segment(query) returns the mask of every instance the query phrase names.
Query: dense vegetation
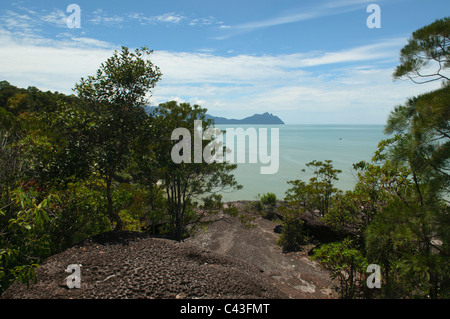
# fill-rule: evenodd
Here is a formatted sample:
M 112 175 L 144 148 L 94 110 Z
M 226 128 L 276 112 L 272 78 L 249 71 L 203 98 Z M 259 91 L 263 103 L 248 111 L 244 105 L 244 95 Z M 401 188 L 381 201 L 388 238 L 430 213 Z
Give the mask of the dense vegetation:
M 75 87 L 76 95 L 43 92 L 34 87 L 18 88 L 5 81 L 0 84 L 0 293 L 17 279 L 27 283 L 34 278 L 34 270 L 43 259 L 66 248 L 83 239 L 102 232 L 123 230 L 148 231 L 182 241 L 199 224 L 200 218 L 207 209 L 197 209 L 200 196 L 216 195 L 204 198 L 210 207 L 222 199 L 215 193 L 221 190 L 239 188 L 231 172 L 237 166 L 225 163 L 174 163 L 171 159 L 171 149 L 178 142 L 170 136 L 175 128 L 184 127 L 194 134 L 193 119 L 202 119 L 204 131 L 214 123 L 205 119 L 206 110 L 197 105 L 172 102 L 164 103 L 151 112 L 145 109 L 152 90 L 161 77 L 160 71 L 148 58 L 152 52 L 145 48 L 131 52 L 125 47 L 101 65 L 96 74 L 80 81 Z
M 353 230 L 352 234 L 343 240 L 330 243 L 323 243 L 316 248 L 313 257 L 330 270 L 340 284 L 340 293 L 343 298 L 450 298 L 450 292 L 450 236 L 449 194 L 450 116 L 450 83 L 444 72 L 450 67 L 450 18 L 445 18 L 416 31 L 401 52 L 400 64 L 394 74 L 394 78 L 406 77 L 417 83 L 442 80 L 442 87 L 432 92 L 408 99 L 405 104 L 395 107 L 389 116 L 385 130 L 395 137 L 380 142 L 371 162 L 362 162 L 354 164 L 358 182 L 352 191 L 343 192 L 333 187 L 340 171 L 334 169 L 331 161 L 314 161 L 306 165 L 312 170 L 313 176 L 307 184 L 301 180 L 290 181 L 290 186 L 285 199 L 287 204 L 280 209 L 285 218 L 280 243 L 286 250 L 297 250 L 309 240 L 301 216 L 318 210 L 324 222 L 338 231 Z M 366 272 L 369 264 L 379 265 L 381 272 L 381 288 L 369 290 L 366 281 L 370 273 Z M 437 71 L 431 71 L 433 63 Z

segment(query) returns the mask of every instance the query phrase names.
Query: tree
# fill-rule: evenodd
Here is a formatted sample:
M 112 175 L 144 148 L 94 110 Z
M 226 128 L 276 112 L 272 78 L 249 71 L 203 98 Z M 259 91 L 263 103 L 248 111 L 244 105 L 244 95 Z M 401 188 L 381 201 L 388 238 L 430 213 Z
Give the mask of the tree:
M 26 165 L 21 157 L 23 150 L 17 145 L 18 137 L 5 130 L 0 130 L 0 208 L 3 207 L 8 213 L 12 209 L 10 205 L 12 203 L 11 194 L 11 190 L 15 189 L 24 176 L 25 176 L 29 169 L 28 165 Z
M 374 219 L 368 227 L 366 234 L 366 245 L 367 257 L 371 262 L 379 264 L 383 273 L 382 295 L 389 298 L 411 297 L 426 298 L 448 297 L 449 268 L 449 262 L 448 253 L 436 236 L 439 232 L 440 224 L 438 220 L 439 214 L 434 211 L 435 207 L 424 207 L 416 202 L 405 202 L 398 198 L 390 201 L 386 206 Z M 446 210 L 448 215 L 448 208 L 441 207 L 441 210 Z
M 160 104 L 156 111 L 155 126 L 160 129 L 157 141 L 157 162 L 162 175 L 162 179 L 166 192 L 170 222 L 174 238 L 180 242 L 185 237 L 186 226 L 198 222 L 201 216 L 193 208 L 194 200 L 211 193 L 215 193 L 225 190 L 233 190 L 241 188 L 237 183 L 231 173 L 237 166 L 223 162 L 215 162 L 209 163 L 205 161 L 197 162 L 193 159 L 195 151 L 189 152 L 195 149 L 195 138 L 189 138 L 197 134 L 199 129 L 204 132 L 213 125 L 213 121 L 205 118 L 206 110 L 197 105 L 192 106 L 188 103 L 179 104 L 175 101 L 169 102 Z M 180 143 L 185 143 L 186 148 L 178 150 L 186 160 L 176 164 L 171 156 L 175 146 Z M 172 133 L 179 128 L 185 129 L 189 136 L 184 136 L 182 140 L 178 135 L 172 141 Z M 194 120 L 202 120 L 202 128 L 195 128 Z M 207 142 L 206 140 L 201 140 L 202 155 Z M 224 152 L 221 148 L 219 152 Z
M 334 187 L 334 182 L 338 180 L 337 175 L 343 171 L 338 169 L 334 169 L 331 160 L 319 161 L 315 160 L 306 164 L 307 167 L 311 168 L 314 176 L 311 177 L 308 184 L 300 180 L 289 181 L 287 182 L 293 186 L 287 190 L 285 199 L 291 202 L 295 202 L 298 204 L 308 205 L 308 210 L 312 213 L 317 208 L 320 212 L 321 216 L 327 215 L 331 201 L 334 195 L 340 192 L 337 188 Z
M 367 261 L 359 250 L 353 247 L 353 242 L 348 238 L 340 242 L 325 244 L 314 250 L 314 253 L 311 259 L 319 261 L 326 269 L 331 270 L 331 278 L 339 280 L 340 288 L 339 295 L 344 299 L 350 299 L 360 297 L 365 283 L 364 276 L 367 266 Z
M 446 68 L 450 67 L 450 18 L 446 17 L 422 28 L 414 32 L 407 45 L 400 51 L 400 63 L 397 67 L 394 74 L 394 79 L 398 79 L 404 77 L 408 78 L 415 83 L 421 84 L 439 80 L 449 80 L 449 76 L 444 73 Z M 425 69 L 435 67 L 434 71 L 429 71 Z
M 400 136 L 391 155 L 394 160 L 407 161 L 409 164 L 416 180 L 420 178 L 427 181 L 429 185 L 440 188 L 435 192 L 444 191 L 448 193 L 450 189 L 450 165 L 448 158 L 450 151 L 450 84 L 448 83 L 441 89 L 409 99 L 404 105 L 397 106 L 391 113 L 388 119 L 387 124 L 385 129 L 386 133 L 394 133 Z M 422 197 L 418 183 L 416 183 L 418 193 Z M 420 199 L 423 203 L 424 198 Z
M 389 200 L 367 228 L 366 234 L 366 245 L 367 255 L 383 265 L 385 281 L 384 294 L 389 297 L 409 297 L 434 298 L 448 296 L 448 283 L 450 277 L 448 231 L 450 226 L 448 215 L 450 132 L 450 92 L 449 79 L 444 73 L 450 65 L 449 53 L 450 19 L 444 18 L 416 31 L 401 52 L 400 64 L 394 74 L 394 78 L 407 77 L 415 83 L 424 83 L 437 80 L 444 80 L 442 88 L 407 100 L 405 104 L 396 107 L 390 114 L 385 131 L 397 135 L 382 145 L 377 152 L 376 157 L 386 163 L 395 163 L 394 168 L 405 168 L 405 181 Z M 426 74 L 422 72 L 430 67 L 431 62 L 437 64 L 437 71 Z
M 300 218 L 303 211 L 296 208 L 298 207 L 286 205 L 279 208 L 279 212 L 283 215 L 282 227 L 282 231 L 280 236 L 277 241 L 277 244 L 281 246 L 284 252 L 298 251 L 302 245 L 306 244 L 307 240 L 307 234 L 306 230 L 304 226 L 304 222 Z
M 82 78 L 80 83 L 76 84 L 75 89 L 81 99 L 89 103 L 96 115 L 94 119 L 95 133 L 93 137 L 93 151 L 96 170 L 104 177 L 106 184 L 107 212 L 112 221 L 116 223 L 115 229 L 120 230 L 123 226 L 117 210 L 113 207 L 112 190 L 115 175 L 126 167 L 130 160 L 131 147 L 139 135 L 140 127 L 145 124 L 147 115 L 143 106 L 147 104 L 150 92 L 159 80 L 161 76 L 160 70 L 147 58 L 152 52 L 146 48 L 138 49 L 131 53 L 127 47 L 122 47 L 122 52 L 115 51 L 114 55 L 101 65 L 95 76 L 90 76 L 86 79 Z
M 18 188 L 11 192 L 12 202 L 9 204 L 15 207 L 6 212 L 5 207 L 0 207 L 0 293 L 16 280 L 28 284 L 30 280 L 36 280 L 34 269 L 38 267 L 40 262 L 51 254 L 51 243 L 49 239 L 49 230 L 54 220 L 51 216 L 51 206 L 59 200 L 56 196 L 50 195 L 39 202 L 39 194 L 33 190 L 25 191 L 24 189 Z

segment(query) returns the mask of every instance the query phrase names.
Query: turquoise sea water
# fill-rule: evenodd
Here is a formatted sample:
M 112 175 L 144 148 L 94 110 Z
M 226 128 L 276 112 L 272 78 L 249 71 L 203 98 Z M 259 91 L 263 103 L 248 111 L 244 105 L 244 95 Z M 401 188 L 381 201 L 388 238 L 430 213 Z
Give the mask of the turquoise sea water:
M 363 160 L 370 161 L 380 141 L 389 137 L 383 133 L 384 125 L 216 125 L 223 130 L 227 128 L 255 128 L 257 132 L 259 128 L 267 128 L 268 134 L 267 141 L 271 142 L 270 128 L 279 128 L 279 168 L 277 174 L 267 175 L 260 174 L 260 166 L 268 166 L 268 164 L 262 164 L 258 159 L 258 163 L 248 163 L 248 156 L 249 146 L 246 147 L 246 163 L 240 164 L 234 172 L 237 181 L 244 186 L 242 190 L 232 192 L 222 193 L 224 201 L 243 200 L 255 200 L 258 194 L 264 194 L 268 192 L 275 193 L 279 199 L 284 198 L 285 191 L 289 188 L 287 180 L 301 179 L 307 182 L 312 176 L 309 168 L 305 164 L 314 160 L 332 160 L 334 167 L 343 170 L 335 186 L 345 191 L 352 189 L 356 181 L 352 165 Z M 300 172 L 303 168 L 306 172 Z

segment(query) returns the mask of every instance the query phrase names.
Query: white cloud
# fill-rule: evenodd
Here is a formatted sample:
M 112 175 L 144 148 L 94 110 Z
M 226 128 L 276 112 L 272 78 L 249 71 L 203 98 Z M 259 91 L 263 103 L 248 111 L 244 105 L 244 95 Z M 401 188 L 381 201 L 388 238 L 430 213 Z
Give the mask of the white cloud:
M 402 38 L 395 38 L 373 44 L 347 49 L 335 52 L 330 52 L 320 53 L 316 56 L 309 58 L 303 60 L 305 66 L 313 66 L 330 64 L 365 61 L 370 61 L 396 57 L 396 55 L 399 50 L 399 44 L 406 43 L 406 39 Z
M 14 12 L 10 10 L 7 10 L 0 15 L 0 22 L 3 29 L 14 33 L 21 37 L 34 35 L 35 31 L 39 31 L 38 26 L 37 20 L 32 16 L 28 14 L 21 14 Z
M 188 25 L 193 26 L 204 26 L 218 24 L 216 25 L 220 25 L 221 28 L 223 26 L 223 22 L 222 21 L 218 21 L 215 17 L 211 16 L 203 18 L 195 18 L 189 21 Z
M 202 83 L 217 84 L 280 85 L 309 81 L 313 67 L 317 67 L 342 63 L 355 64 L 364 61 L 376 61 L 391 57 L 398 52 L 401 39 L 392 39 L 379 43 L 357 47 L 335 52 L 316 52 L 260 56 L 244 55 L 237 55 L 229 57 L 215 55 L 208 53 L 202 53 L 156 51 L 153 60 L 163 70 L 164 80 L 171 84 L 189 83 L 194 84 Z
M 154 20 L 159 22 L 172 23 L 176 24 L 182 21 L 185 17 L 182 16 L 182 15 L 174 13 L 168 13 L 160 15 L 159 15 L 152 18 Z
M 320 2 L 313 7 L 304 7 L 300 10 L 296 11 L 292 10 L 289 12 L 272 17 L 267 18 L 262 20 L 246 22 L 232 26 L 224 26 L 220 28 L 222 29 L 230 31 L 221 36 L 215 38 L 219 40 L 222 40 L 244 32 L 286 24 L 299 22 L 313 19 L 323 17 L 335 15 L 360 9 L 362 5 L 366 5 L 368 3 L 373 1 L 371 0 L 343 0 L 339 1 L 329 0 L 324 2 Z M 384 0 L 379 0 L 379 2 Z
M 44 90 L 48 90 L 57 91 L 70 94 L 75 83 L 79 81 L 82 76 L 85 77 L 94 73 L 102 62 L 112 55 L 113 51 L 113 45 L 95 39 L 83 38 L 64 39 L 59 41 L 46 39 L 37 40 L 32 38 L 27 38 L 17 39 L 12 32 L 0 29 L 0 42 L 3 44 L 0 47 L 0 79 L 9 81 L 12 84 L 21 87 L 35 86 Z
M 70 41 L 66 41 L 66 45 L 69 46 L 75 46 L 79 48 L 81 47 L 88 48 L 104 48 L 111 49 L 112 45 L 111 43 L 92 38 L 82 37 L 72 37 L 71 36 Z
M 116 15 L 112 16 L 107 15 L 103 14 L 96 14 L 94 17 L 88 20 L 90 22 L 97 25 L 116 26 L 121 26 L 124 21 L 125 21 L 123 17 L 117 16 Z
M 203 17 L 189 17 L 181 13 L 171 12 L 166 13 L 158 15 L 151 16 L 147 16 L 140 12 L 133 12 L 126 15 L 128 19 L 132 21 L 136 21 L 142 25 L 155 24 L 169 24 L 176 25 L 199 26 L 218 25 L 222 26 L 223 22 L 218 20 L 213 16 Z
M 67 17 L 66 13 L 61 10 L 57 9 L 56 9 L 51 12 L 40 16 L 40 20 L 41 20 L 47 23 L 52 24 L 58 27 L 67 27 Z M 37 16 L 36 12 L 34 15 Z
M 239 55 L 230 57 L 226 57 L 203 53 L 156 51 L 153 60 L 163 71 L 164 77 L 166 81 L 172 84 L 181 83 L 213 83 L 217 84 L 244 83 L 266 82 L 270 78 L 280 78 L 284 76 L 291 78 L 300 77 L 306 73 L 299 69 L 295 69 L 298 62 L 295 55 L 277 56 L 259 56 Z
M 176 13 L 174 12 L 166 13 L 154 16 L 147 16 L 142 13 L 138 13 L 135 12 L 127 14 L 127 18 L 132 21 L 136 21 L 142 25 L 155 24 L 161 23 L 172 24 L 178 24 L 187 18 L 182 15 L 183 14 Z
M 97 25 L 102 25 L 110 27 L 122 27 L 127 23 L 136 22 L 142 25 L 153 25 L 160 24 L 177 25 L 182 24 L 191 26 L 220 25 L 224 22 L 218 21 L 214 16 L 202 17 L 187 17 L 181 13 L 173 12 L 168 12 L 149 16 L 139 12 L 133 12 L 118 14 L 111 14 L 100 8 L 91 12 L 83 11 L 82 17 L 86 22 Z M 7 10 L 0 14 L 0 19 L 1 25 L 9 30 L 21 31 L 22 34 L 31 34 L 37 31 L 37 28 L 46 25 L 57 27 L 67 27 L 67 18 L 71 13 L 67 13 L 60 9 L 56 8 L 49 12 L 45 10 L 37 11 L 31 10 L 22 6 L 16 6 L 17 11 Z
M 316 121 L 350 123 L 384 123 L 387 115 L 395 105 L 402 103 L 409 97 L 429 91 L 439 87 L 439 83 L 432 83 L 426 86 L 418 86 L 408 82 L 392 82 L 393 65 L 392 57 L 397 56 L 399 48 L 403 45 L 402 39 L 391 39 L 379 43 L 349 49 L 337 52 L 318 52 L 268 56 L 258 56 L 240 55 L 228 57 L 197 53 L 181 53 L 157 51 L 152 59 L 163 71 L 163 80 L 154 91 L 153 100 L 156 104 L 175 97 L 192 103 L 199 96 L 204 102 L 203 106 L 208 108 L 212 114 L 223 116 L 244 117 L 254 113 L 267 111 L 286 116 L 285 121 L 289 123 Z
M 181 52 L 155 51 L 151 58 L 155 65 L 159 66 L 163 74 L 162 80 L 153 91 L 152 103 L 156 104 L 170 100 L 185 101 L 205 107 L 214 115 L 240 118 L 265 111 L 274 112 L 288 123 L 323 122 L 355 123 L 362 121 L 370 123 L 384 123 L 388 113 L 396 104 L 404 102 L 406 98 L 438 87 L 438 83 L 420 86 L 405 82 L 392 82 L 392 63 L 386 64 L 393 57 L 397 59 L 398 52 L 405 39 L 390 39 L 381 42 L 334 52 L 301 52 L 293 54 L 265 55 L 241 55 L 221 56 L 203 52 Z M 60 33 L 60 38 L 49 39 L 39 35 L 39 31 L 33 28 L 33 20 L 27 13 L 15 21 L 9 21 L 9 26 L 0 28 L 0 78 L 20 87 L 32 85 L 44 90 L 57 91 L 70 94 L 75 84 L 83 77 L 94 74 L 102 62 L 111 56 L 116 47 L 110 43 L 92 38 Z M 167 14 L 164 19 L 172 20 Z M 11 18 L 14 14 L 5 14 Z
M 6 10 L 0 17 L 0 21 L 3 28 L 16 32 L 20 35 L 31 35 L 42 31 L 42 26 L 48 25 L 58 27 L 67 27 L 67 16 L 65 12 L 59 9 L 55 9 L 49 12 L 45 11 L 39 12 L 20 7 L 21 13 L 9 10 Z

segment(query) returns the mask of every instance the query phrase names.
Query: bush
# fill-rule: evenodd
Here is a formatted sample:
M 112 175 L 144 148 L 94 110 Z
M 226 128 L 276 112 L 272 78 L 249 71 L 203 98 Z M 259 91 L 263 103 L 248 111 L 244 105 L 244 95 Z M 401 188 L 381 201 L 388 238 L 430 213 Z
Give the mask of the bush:
M 223 196 L 219 194 L 212 194 L 204 198 L 203 199 L 203 208 L 206 210 L 213 211 L 217 211 L 223 208 L 223 204 L 222 200 Z
M 53 222 L 51 215 L 51 208 L 59 201 L 56 197 L 51 195 L 41 200 L 38 192 L 26 192 L 22 189 L 17 189 L 11 192 L 13 208 L 9 212 L 0 208 L 0 293 L 16 280 L 27 284 L 31 281 L 36 281 L 34 269 L 38 267 L 40 262 L 51 254 L 52 250 L 52 244 L 48 234 L 48 230 Z
M 340 296 L 344 299 L 350 299 L 362 296 L 365 285 L 365 273 L 367 265 L 367 261 L 360 251 L 353 247 L 353 243 L 348 238 L 343 241 L 322 245 L 320 248 L 316 249 L 311 259 L 319 261 L 325 268 L 331 271 L 331 278 L 338 280 L 340 287 Z
M 277 198 L 275 194 L 269 192 L 269 193 L 262 195 L 260 201 L 256 203 L 262 208 L 258 210 L 261 212 L 264 212 L 265 214 L 264 218 L 266 218 L 270 220 L 274 219 L 276 210 Z
M 292 208 L 283 207 L 279 209 L 283 212 L 283 218 L 282 229 L 281 234 L 278 240 L 278 245 L 280 245 L 284 252 L 295 251 L 300 250 L 302 245 L 306 244 L 307 240 L 307 235 L 303 225 L 305 223 L 298 217 L 300 216 L 299 211 Z
M 276 194 L 268 192 L 270 193 L 265 194 L 261 196 L 261 202 L 266 205 L 272 206 L 276 206 L 277 200 Z

